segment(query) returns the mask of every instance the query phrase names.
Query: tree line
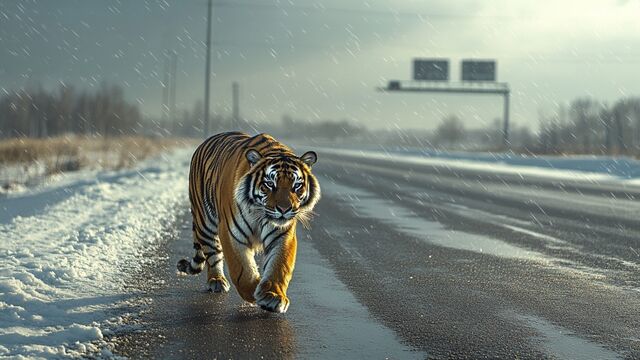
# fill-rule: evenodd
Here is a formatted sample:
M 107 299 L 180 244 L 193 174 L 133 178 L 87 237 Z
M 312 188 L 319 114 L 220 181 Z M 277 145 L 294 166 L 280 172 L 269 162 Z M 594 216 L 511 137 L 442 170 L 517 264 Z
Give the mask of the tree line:
M 617 101 L 611 105 L 588 98 L 579 98 L 570 103 L 568 107 L 560 105 L 551 115 L 541 114 L 538 136 L 537 150 L 547 153 L 558 153 L 625 154 L 640 155 L 640 98 L 625 98 Z
M 539 128 L 536 133 L 526 126 L 511 126 L 509 148 L 520 151 L 544 154 L 583 154 L 640 155 L 640 98 L 622 98 L 610 105 L 591 98 L 577 98 L 567 105 L 561 104 L 551 111 L 541 111 L 539 115 Z M 447 148 L 499 150 L 502 146 L 502 121 L 498 118 L 488 127 L 477 129 L 466 129 L 462 120 L 455 116 L 449 115 L 443 119 L 430 138 L 430 145 Z
M 40 138 L 70 133 L 107 136 L 137 133 L 143 128 L 142 118 L 138 105 L 126 100 L 122 87 L 103 84 L 94 91 L 78 91 L 70 86 L 61 86 L 55 91 L 48 91 L 40 87 L 33 89 L 22 89 L 0 95 L 0 137 L 27 137 Z

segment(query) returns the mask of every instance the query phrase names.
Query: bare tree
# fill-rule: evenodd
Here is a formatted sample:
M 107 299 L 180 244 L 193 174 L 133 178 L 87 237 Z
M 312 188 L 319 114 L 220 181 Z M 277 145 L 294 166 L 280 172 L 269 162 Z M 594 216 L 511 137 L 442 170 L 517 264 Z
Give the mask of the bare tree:
M 578 149 L 571 149 L 581 152 L 589 153 L 593 152 L 594 146 L 598 141 L 598 133 L 600 129 L 600 122 L 598 121 L 599 105 L 590 98 L 580 98 L 573 101 L 569 108 L 569 115 L 571 122 L 571 126 L 566 130 L 570 130 L 568 136 L 575 137 L 574 147 Z
M 114 135 L 133 132 L 140 127 L 142 119 L 138 106 L 127 101 L 121 88 L 104 84 L 93 94 L 84 92 L 78 94 L 73 88 L 66 86 L 61 86 L 57 92 L 47 92 L 41 86 L 35 89 L 23 89 L 0 96 L 0 135 L 5 137 L 12 136 L 20 136 L 43 137 L 63 134 L 68 132 L 79 133 L 98 133 L 106 135 Z
M 465 128 L 463 124 L 457 116 L 451 115 L 444 118 L 438 127 L 435 132 L 436 139 L 434 139 L 434 143 L 443 143 L 446 145 L 451 146 L 456 144 L 463 140 L 465 136 Z

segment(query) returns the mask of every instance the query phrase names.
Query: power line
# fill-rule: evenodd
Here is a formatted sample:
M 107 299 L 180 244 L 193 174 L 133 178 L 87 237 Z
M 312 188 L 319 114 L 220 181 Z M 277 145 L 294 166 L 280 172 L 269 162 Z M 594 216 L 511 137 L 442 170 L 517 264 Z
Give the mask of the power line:
M 170 106 L 169 113 L 174 133 L 177 131 L 177 123 L 176 104 L 177 70 L 177 54 L 174 50 L 171 53 L 171 81 L 169 91 L 169 102 Z
M 164 54 L 164 76 L 162 84 L 162 102 L 161 109 L 162 121 L 164 125 L 168 121 L 169 113 L 169 103 L 170 81 L 170 75 L 169 54 L 167 49 Z

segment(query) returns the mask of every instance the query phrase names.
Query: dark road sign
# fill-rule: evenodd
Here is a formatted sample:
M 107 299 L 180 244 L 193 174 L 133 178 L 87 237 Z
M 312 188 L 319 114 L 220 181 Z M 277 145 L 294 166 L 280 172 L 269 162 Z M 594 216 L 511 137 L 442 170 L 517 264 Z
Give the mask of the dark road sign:
M 449 81 L 449 64 L 448 60 L 444 59 L 414 59 L 414 69 L 413 76 L 414 80 L 441 81 Z
M 461 81 L 484 81 L 491 82 L 496 81 L 496 62 L 493 60 L 463 60 L 461 68 Z

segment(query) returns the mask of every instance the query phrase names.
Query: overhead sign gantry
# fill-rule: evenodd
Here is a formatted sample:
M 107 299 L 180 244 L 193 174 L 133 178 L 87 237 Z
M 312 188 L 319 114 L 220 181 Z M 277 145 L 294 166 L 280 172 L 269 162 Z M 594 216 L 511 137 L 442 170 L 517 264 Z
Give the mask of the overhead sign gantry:
M 378 88 L 379 91 L 390 92 L 422 92 L 468 94 L 493 94 L 503 96 L 503 145 L 508 148 L 509 140 L 509 103 L 510 91 L 508 83 L 496 82 L 496 60 L 484 60 L 466 59 L 461 61 L 461 82 L 449 82 L 449 59 L 414 59 L 413 68 L 413 80 L 405 81 L 393 80 L 389 81 L 387 87 Z

